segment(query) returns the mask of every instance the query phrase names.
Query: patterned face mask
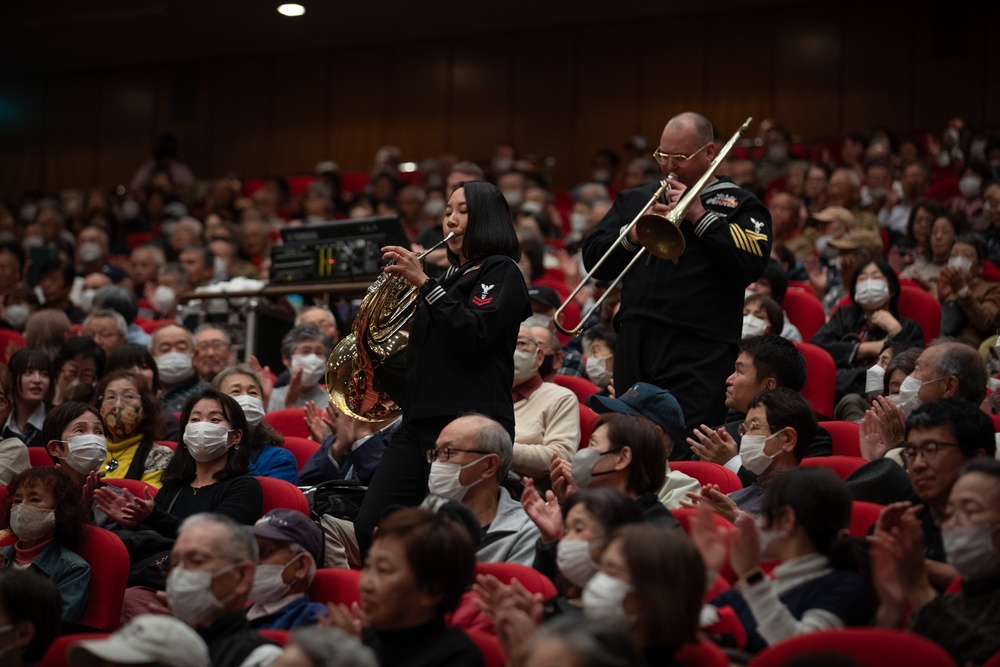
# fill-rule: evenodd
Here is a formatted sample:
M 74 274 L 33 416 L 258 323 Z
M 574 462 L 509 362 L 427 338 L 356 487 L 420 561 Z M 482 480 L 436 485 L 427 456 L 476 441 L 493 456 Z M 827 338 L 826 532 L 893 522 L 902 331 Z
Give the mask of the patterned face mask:
M 137 408 L 130 406 L 115 406 L 102 407 L 101 415 L 107 432 L 113 435 L 119 440 L 127 438 L 135 434 L 143 419 L 143 410 L 141 406 Z

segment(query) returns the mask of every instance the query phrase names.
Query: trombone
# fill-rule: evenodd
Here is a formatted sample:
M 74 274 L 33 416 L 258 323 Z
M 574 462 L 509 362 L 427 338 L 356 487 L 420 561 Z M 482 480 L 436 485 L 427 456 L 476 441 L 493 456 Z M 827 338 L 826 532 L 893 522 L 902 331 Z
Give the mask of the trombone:
M 689 209 L 718 167 L 737 141 L 748 129 L 753 117 L 748 117 L 717 154 L 706 171 L 694 185 L 686 190 L 676 206 L 666 215 L 645 212 L 670 188 L 670 180 L 676 176 L 670 173 L 647 203 L 629 224 L 622 229 L 618 237 L 581 280 L 569 296 L 553 314 L 553 324 L 563 333 L 575 337 L 581 333 L 584 322 L 596 312 L 607 297 L 646 252 L 662 259 L 676 259 L 682 255 L 686 246 L 686 241 L 679 227 Z M 589 281 L 593 275 L 623 242 L 634 227 L 641 246 L 628 264 L 608 286 L 603 295 L 581 316 L 580 323 L 573 329 L 565 328 L 561 322 L 563 311 Z

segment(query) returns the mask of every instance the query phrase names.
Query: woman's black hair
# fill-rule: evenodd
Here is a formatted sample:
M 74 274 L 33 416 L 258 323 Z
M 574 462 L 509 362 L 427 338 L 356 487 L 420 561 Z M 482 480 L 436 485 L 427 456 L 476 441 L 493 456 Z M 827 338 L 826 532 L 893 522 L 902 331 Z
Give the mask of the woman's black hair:
M 33 638 L 24 650 L 23 661 L 29 665 L 39 662 L 61 631 L 62 602 L 59 590 L 50 578 L 31 569 L 8 567 L 0 570 L 0 608 L 10 623 L 15 624 L 22 622 L 29 622 L 34 630 Z
M 111 383 L 118 380 L 126 380 L 133 385 L 140 396 L 143 412 L 141 421 L 133 435 L 140 433 L 147 439 L 158 440 L 162 435 L 163 426 L 162 411 L 162 404 L 157 398 L 155 393 L 147 387 L 143 378 L 132 372 L 123 370 L 107 374 L 102 378 L 98 385 L 97 398 L 96 404 L 99 409 L 105 392 Z
M 52 440 L 62 440 L 62 434 L 71 422 L 88 412 L 92 414 L 100 420 L 103 428 L 103 421 L 98 410 L 92 405 L 79 401 L 68 401 L 55 407 L 46 414 L 41 431 L 42 445 L 46 445 Z
M 94 360 L 96 367 L 95 378 L 102 376 L 105 372 L 106 358 L 104 350 L 89 336 L 79 336 L 67 340 L 59 349 L 53 361 L 54 376 L 58 377 L 65 363 L 80 357 Z
M 18 490 L 23 486 L 39 484 L 48 490 L 54 499 L 55 529 L 53 538 L 54 542 L 71 550 L 75 549 L 84 533 L 85 525 L 93 520 L 90 506 L 80 502 L 80 487 L 74 483 L 67 473 L 60 468 L 44 466 L 25 470 L 11 478 L 8 487 L 9 498 L 13 498 Z M 12 505 L 5 507 L 3 527 L 10 527 L 10 521 Z
M 105 368 L 106 374 L 121 370 L 128 371 L 135 367 L 152 370 L 153 376 L 153 385 L 151 389 L 154 394 L 158 393 L 160 385 L 158 368 L 154 357 L 146 347 L 136 344 L 126 344 L 114 348 L 108 358 Z
M 234 429 L 242 432 L 243 436 L 241 442 L 228 449 L 226 467 L 215 473 L 214 478 L 219 481 L 242 475 L 247 475 L 249 471 L 249 461 L 248 448 L 245 442 L 248 432 L 247 422 L 241 406 L 231 397 L 213 389 L 207 389 L 203 392 L 192 396 L 185 402 L 180 421 L 182 431 L 177 448 L 162 476 L 163 482 L 176 482 L 187 484 L 194 480 L 196 473 L 196 462 L 189 452 L 183 436 L 183 431 L 190 420 L 191 413 L 198 402 L 204 399 L 214 400 L 219 403 L 224 416 Z
M 900 352 L 896 352 L 887 365 L 883 380 L 883 396 L 889 396 L 889 388 L 891 377 L 895 371 L 900 370 L 906 375 L 911 374 L 915 368 L 916 362 L 920 355 L 923 351 L 923 347 L 914 347 L 912 346 Z
M 467 261 L 493 255 L 505 255 L 517 261 L 520 257 L 520 248 L 511 218 L 509 206 L 501 191 L 492 184 L 476 181 L 468 181 L 459 185 L 464 191 L 468 212 L 468 220 L 463 238 L 462 252 Z
M 562 514 L 564 522 L 573 506 L 580 504 L 595 518 L 604 530 L 605 540 L 609 539 L 614 530 L 621 526 L 631 523 L 638 523 L 643 521 L 643 515 L 637 503 L 632 499 L 616 490 L 608 488 L 597 488 L 593 489 L 583 489 L 569 495 L 562 506 Z
M 931 224 L 928 226 L 926 246 L 929 251 L 931 229 L 933 225 L 933 221 L 944 214 L 945 210 L 941 204 L 933 200 L 925 199 L 921 199 L 912 208 L 908 220 L 906 234 L 906 239 L 912 248 L 917 248 L 918 243 L 914 233 L 915 220 L 918 210 L 923 209 L 931 213 Z
M 56 379 L 52 362 L 44 352 L 33 348 L 23 348 L 17 351 L 9 358 L 8 367 L 12 376 L 13 386 L 13 399 L 20 398 L 20 380 L 21 376 L 35 370 L 39 370 L 47 373 L 50 379 L 49 393 L 45 400 L 46 404 L 51 398 Z
M 760 508 L 759 515 L 767 528 L 783 517 L 785 508 L 790 508 L 794 513 L 796 524 L 802 528 L 811 542 L 819 552 L 829 558 L 834 569 L 862 571 L 867 569 L 866 554 L 862 542 L 849 535 L 852 505 L 848 488 L 840 478 L 829 469 L 818 467 L 798 467 L 777 475 L 765 488 Z
M 898 317 L 898 303 L 901 289 L 899 280 L 895 272 L 884 258 L 880 256 L 875 256 L 859 264 L 850 278 L 849 289 L 849 293 L 853 302 L 856 291 L 856 287 L 860 273 L 871 264 L 875 264 L 887 281 L 889 286 L 890 296 L 888 309 L 894 316 Z

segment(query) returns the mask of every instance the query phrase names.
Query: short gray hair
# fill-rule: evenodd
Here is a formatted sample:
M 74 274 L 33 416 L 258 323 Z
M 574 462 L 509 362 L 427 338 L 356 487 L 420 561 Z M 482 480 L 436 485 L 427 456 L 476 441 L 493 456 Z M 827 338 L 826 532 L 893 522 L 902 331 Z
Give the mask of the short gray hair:
M 232 346 L 232 340 L 230 335 L 226 328 L 218 324 L 212 323 L 204 323 L 197 327 L 194 333 L 195 336 L 200 333 L 207 331 L 219 331 L 223 336 L 227 345 Z
M 109 308 L 99 308 L 91 312 L 84 321 L 83 326 L 85 330 L 87 326 L 94 318 L 110 318 L 114 320 L 118 331 L 124 340 L 127 335 L 127 324 L 124 317 L 118 312 Z
M 497 473 L 497 479 L 499 483 L 503 483 L 509 474 L 513 460 L 513 449 L 511 437 L 507 430 L 495 420 L 481 413 L 467 413 L 460 416 L 476 418 L 481 425 L 477 432 L 477 448 L 485 453 L 496 454 L 501 458 Z
M 134 249 L 131 254 L 134 255 L 134 253 L 141 250 L 148 251 L 152 254 L 154 261 L 159 271 L 166 265 L 166 258 L 162 249 L 156 245 L 147 243 L 139 246 Z
M 296 645 L 309 659 L 315 667 L 379 667 L 375 654 L 357 639 L 336 628 L 325 628 L 314 625 L 295 630 L 291 635 L 290 644 Z
M 544 624 L 529 641 L 529 651 L 545 640 L 555 639 L 580 656 L 583 664 L 589 667 L 627 667 L 640 663 L 640 657 L 628 636 L 620 625 L 562 615 Z
M 178 536 L 191 527 L 202 525 L 212 525 L 220 528 L 226 532 L 226 538 L 221 541 L 225 555 L 234 562 L 247 560 L 256 564 L 260 561 L 257 539 L 247 526 L 239 523 L 227 516 L 221 514 L 205 512 L 192 515 L 185 519 L 181 524 L 177 532 Z
M 963 342 L 951 341 L 946 340 L 934 343 L 932 347 L 940 346 L 944 348 L 938 361 L 936 375 L 939 377 L 954 376 L 958 379 L 959 387 L 956 397 L 979 405 L 985 397 L 988 378 L 985 365 L 977 350 Z
M 158 335 L 162 332 L 172 327 L 180 328 L 187 336 L 189 344 L 192 349 L 194 348 L 194 337 L 190 330 L 175 322 L 171 323 L 165 324 L 159 327 L 153 332 L 151 340 L 151 347 L 155 347 Z
M 293 356 L 295 348 L 302 340 L 317 339 L 322 341 L 326 344 L 324 336 L 314 324 L 309 323 L 293 327 L 283 338 L 281 345 L 281 353 L 283 357 L 289 359 Z

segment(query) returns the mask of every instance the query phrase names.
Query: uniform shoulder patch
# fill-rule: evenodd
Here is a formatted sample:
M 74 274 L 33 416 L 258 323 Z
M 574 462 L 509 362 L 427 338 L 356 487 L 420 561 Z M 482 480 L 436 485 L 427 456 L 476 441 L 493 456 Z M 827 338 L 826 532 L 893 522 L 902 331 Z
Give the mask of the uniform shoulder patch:
M 728 208 L 736 208 L 739 203 L 736 197 L 730 194 L 720 193 L 713 196 L 706 201 L 704 205 L 711 205 Z
M 495 284 L 488 285 L 484 284 L 480 284 L 482 294 L 474 295 L 471 300 L 472 304 L 481 307 L 486 305 L 492 302 L 493 297 L 488 294 L 495 286 Z

